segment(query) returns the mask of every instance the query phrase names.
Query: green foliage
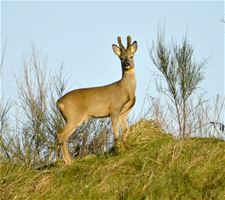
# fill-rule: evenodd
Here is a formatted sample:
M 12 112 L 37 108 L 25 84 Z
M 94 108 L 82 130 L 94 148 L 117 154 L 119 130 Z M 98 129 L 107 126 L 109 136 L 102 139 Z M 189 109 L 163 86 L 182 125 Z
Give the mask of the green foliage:
M 128 140 L 126 145 L 119 143 L 119 153 L 117 156 L 109 154 L 98 156 L 90 156 L 80 159 L 74 160 L 71 166 L 65 166 L 60 162 L 57 163 L 44 169 L 35 169 L 11 163 L 0 163 L 0 199 L 151 199 L 155 200 L 160 199 L 197 199 L 216 199 L 221 200 L 225 198 L 225 142 L 220 140 L 211 138 L 209 139 L 197 138 L 181 140 L 175 140 L 170 135 L 166 134 L 153 122 L 143 120 L 134 125 L 130 128 Z
M 161 73 L 165 80 L 167 85 L 167 87 L 158 86 L 159 91 L 164 93 L 171 101 L 175 109 L 173 115 L 176 115 L 177 123 L 179 127 L 179 136 L 185 137 L 190 134 L 190 128 L 192 125 L 187 123 L 190 121 L 189 118 L 193 113 L 190 108 L 191 106 L 191 102 L 190 98 L 201 82 L 204 78 L 204 70 L 207 63 L 205 59 L 201 62 L 197 63 L 194 59 L 194 49 L 192 45 L 188 42 L 186 34 L 183 41 L 180 45 L 173 43 L 168 46 L 165 41 L 165 37 L 162 30 L 158 35 L 156 45 L 153 47 L 150 55 L 153 62 L 156 67 Z

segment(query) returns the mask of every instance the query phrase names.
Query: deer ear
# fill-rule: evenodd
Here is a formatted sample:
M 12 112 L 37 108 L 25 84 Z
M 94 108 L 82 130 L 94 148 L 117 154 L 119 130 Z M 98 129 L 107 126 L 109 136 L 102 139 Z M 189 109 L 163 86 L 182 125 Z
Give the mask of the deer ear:
M 131 52 L 134 53 L 135 53 L 137 49 L 137 45 L 138 46 L 136 41 L 134 41 L 131 46 Z
M 114 53 L 118 56 L 122 55 L 121 54 L 121 50 L 117 45 L 113 44 L 112 47 Z

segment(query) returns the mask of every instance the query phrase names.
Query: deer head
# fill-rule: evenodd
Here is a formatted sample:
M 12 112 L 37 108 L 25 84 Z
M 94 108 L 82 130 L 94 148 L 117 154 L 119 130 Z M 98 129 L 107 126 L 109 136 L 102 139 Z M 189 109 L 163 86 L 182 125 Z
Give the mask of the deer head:
M 121 60 L 121 64 L 123 73 L 130 70 L 134 68 L 134 60 L 133 60 L 135 52 L 136 52 L 137 48 L 137 43 L 135 40 L 132 44 L 131 42 L 131 38 L 129 35 L 127 38 L 127 45 L 126 49 L 122 43 L 121 38 L 122 37 L 118 37 L 118 42 L 119 46 L 118 46 L 114 44 L 112 45 L 113 51 L 120 59 Z

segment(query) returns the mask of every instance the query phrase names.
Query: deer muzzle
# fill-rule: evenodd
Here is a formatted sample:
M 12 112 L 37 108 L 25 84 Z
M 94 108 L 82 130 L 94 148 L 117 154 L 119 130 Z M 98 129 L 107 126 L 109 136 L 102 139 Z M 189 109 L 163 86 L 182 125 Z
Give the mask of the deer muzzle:
M 126 62 L 128 63 L 124 63 L 124 69 L 127 70 L 131 68 L 131 67 L 130 63 Z

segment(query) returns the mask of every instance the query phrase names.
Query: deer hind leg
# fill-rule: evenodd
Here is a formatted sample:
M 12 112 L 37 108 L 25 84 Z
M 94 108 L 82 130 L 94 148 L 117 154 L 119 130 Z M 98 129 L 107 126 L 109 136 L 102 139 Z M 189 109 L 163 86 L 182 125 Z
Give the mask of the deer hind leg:
M 58 142 L 61 148 L 63 159 L 66 165 L 71 163 L 71 158 L 69 154 L 67 145 L 67 141 L 70 136 L 78 126 L 82 123 L 84 119 L 80 117 L 75 120 L 70 120 L 63 129 L 63 130 L 58 133 L 57 135 L 58 139 Z

